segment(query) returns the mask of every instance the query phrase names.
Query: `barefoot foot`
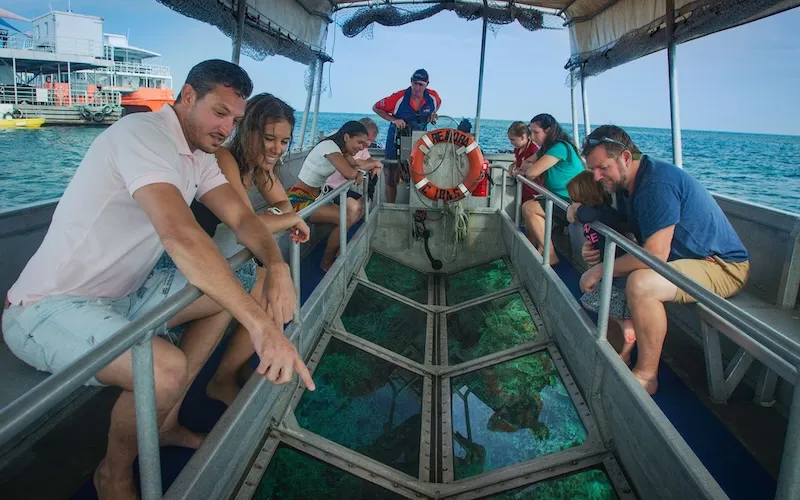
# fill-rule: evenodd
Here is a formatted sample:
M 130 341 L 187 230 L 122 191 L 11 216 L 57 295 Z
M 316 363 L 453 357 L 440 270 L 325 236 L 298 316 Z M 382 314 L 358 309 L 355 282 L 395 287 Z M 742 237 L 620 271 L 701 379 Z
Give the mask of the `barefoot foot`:
M 198 449 L 202 444 L 206 434 L 201 434 L 193 432 L 182 426 L 179 425 L 166 431 L 161 432 L 160 437 L 160 444 L 163 446 L 176 446 L 193 449 Z
M 129 473 L 123 477 L 114 477 L 109 468 L 105 459 L 99 465 L 93 476 L 93 483 L 96 490 L 99 500 L 137 500 L 137 495 L 133 479 L 133 472 L 132 467 L 129 467 Z
M 206 393 L 209 398 L 220 401 L 230 407 L 241 388 L 239 387 L 233 378 L 212 378 L 208 384 L 206 389 Z
M 655 394 L 657 391 L 658 386 L 657 377 L 653 377 L 645 376 L 639 373 L 634 370 L 632 373 L 647 392 L 651 396 Z

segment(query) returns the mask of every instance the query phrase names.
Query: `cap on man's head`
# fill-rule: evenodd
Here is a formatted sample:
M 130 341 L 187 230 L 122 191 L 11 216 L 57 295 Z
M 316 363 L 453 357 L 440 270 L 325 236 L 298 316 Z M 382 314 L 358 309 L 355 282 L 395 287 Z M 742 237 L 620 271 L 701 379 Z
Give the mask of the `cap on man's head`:
M 429 77 L 428 72 L 424 69 L 417 69 L 413 74 L 411 78 L 412 81 L 418 81 L 429 82 Z

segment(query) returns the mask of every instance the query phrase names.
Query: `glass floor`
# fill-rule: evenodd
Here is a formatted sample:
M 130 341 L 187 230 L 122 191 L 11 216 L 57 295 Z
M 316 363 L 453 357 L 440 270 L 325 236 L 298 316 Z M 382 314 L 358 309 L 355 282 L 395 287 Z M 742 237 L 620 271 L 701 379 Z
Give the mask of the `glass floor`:
M 249 494 L 244 487 L 236 498 L 439 498 L 582 498 L 591 499 L 633 498 L 624 478 L 609 451 L 604 448 L 583 399 L 507 258 L 502 258 L 448 275 L 428 275 L 374 251 L 351 283 L 334 325 L 325 330 L 309 364 L 317 387 L 312 393 L 297 387 L 280 427 L 275 427 L 256 462 L 261 464 L 260 483 L 250 482 Z M 504 480 L 495 478 L 502 469 Z

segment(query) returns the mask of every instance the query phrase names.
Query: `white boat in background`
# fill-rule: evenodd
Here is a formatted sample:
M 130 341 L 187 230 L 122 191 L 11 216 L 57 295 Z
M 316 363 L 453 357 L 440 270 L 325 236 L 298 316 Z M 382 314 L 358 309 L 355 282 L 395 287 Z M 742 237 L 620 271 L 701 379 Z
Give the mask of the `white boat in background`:
M 163 65 L 149 64 L 144 61 L 159 57 L 158 53 L 129 45 L 126 35 L 104 33 L 103 18 L 71 12 L 52 11 L 29 21 L 17 15 L 13 19 L 30 22 L 30 29 L 24 32 L 7 23 L 0 33 L 0 104 L 12 105 L 11 114 L 12 118 L 46 118 L 49 125 L 111 124 L 127 112 L 158 110 L 164 104 L 174 102 L 170 69 Z

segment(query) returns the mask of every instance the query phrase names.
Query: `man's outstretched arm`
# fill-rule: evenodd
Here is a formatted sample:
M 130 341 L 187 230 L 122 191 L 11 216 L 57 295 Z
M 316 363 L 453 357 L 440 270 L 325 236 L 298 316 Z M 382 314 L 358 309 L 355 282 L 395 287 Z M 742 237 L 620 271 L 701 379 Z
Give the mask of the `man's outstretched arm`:
M 133 197 L 147 214 L 165 246 L 167 252 L 190 283 L 196 286 L 228 311 L 261 342 L 256 348 L 265 368 L 260 373 L 266 373 L 272 382 L 283 383 L 290 381 L 293 371 L 297 370 L 309 389 L 314 387 L 308 372 L 291 343 L 285 337 L 282 330 L 260 305 L 245 291 L 213 241 L 200 227 L 179 191 L 173 184 L 157 183 L 138 188 Z M 213 190 L 224 188 L 242 205 L 246 206 L 226 183 Z M 262 230 L 266 231 L 263 224 L 255 218 Z M 261 252 L 265 259 L 268 254 Z

